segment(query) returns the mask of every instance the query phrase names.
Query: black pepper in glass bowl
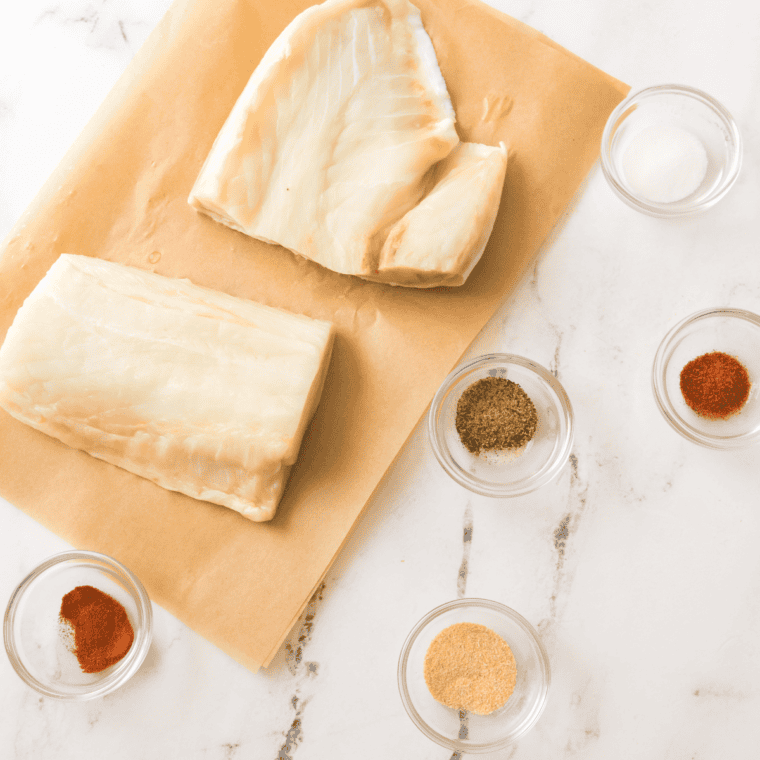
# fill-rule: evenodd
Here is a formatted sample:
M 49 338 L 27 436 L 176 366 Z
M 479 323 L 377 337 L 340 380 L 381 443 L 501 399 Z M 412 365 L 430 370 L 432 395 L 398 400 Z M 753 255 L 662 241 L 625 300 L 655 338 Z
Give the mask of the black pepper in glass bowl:
M 428 419 L 428 431 L 434 454 L 446 472 L 456 481 L 474 492 L 493 497 L 508 497 L 528 493 L 550 481 L 560 472 L 569 457 L 573 435 L 573 417 L 571 404 L 561 384 L 549 371 L 529 359 L 509 354 L 489 354 L 462 364 L 453 371 L 440 387 L 432 403 Z
M 538 417 L 534 404 L 519 384 L 504 377 L 488 376 L 476 381 L 466 388 L 457 402 L 455 426 L 461 442 L 470 453 L 477 455 L 481 453 L 521 449 L 532 439 L 537 429 Z

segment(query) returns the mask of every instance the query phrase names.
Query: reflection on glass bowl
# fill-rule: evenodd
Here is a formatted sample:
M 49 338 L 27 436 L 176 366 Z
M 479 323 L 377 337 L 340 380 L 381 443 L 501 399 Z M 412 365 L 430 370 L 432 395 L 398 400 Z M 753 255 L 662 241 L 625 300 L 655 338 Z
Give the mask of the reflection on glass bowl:
M 760 392 L 757 387 L 760 382 L 760 317 L 745 310 L 716 308 L 703 310 L 689 316 L 676 325 L 666 334 L 657 351 L 653 366 L 652 383 L 655 400 L 666 421 L 686 439 L 710 448 L 725 449 L 744 447 L 760 441 Z M 681 371 L 692 359 L 716 351 L 733 356 L 747 368 L 751 384 L 749 397 L 739 412 L 724 419 L 709 418 L 699 415 L 688 406 L 682 395 L 680 384 Z
M 18 675 L 30 686 L 45 696 L 67 700 L 86 700 L 104 696 L 126 683 L 141 666 L 150 647 L 152 632 L 152 608 L 147 593 L 138 579 L 124 566 L 106 555 L 83 551 L 71 551 L 52 556 L 32 571 L 18 586 L 9 600 L 4 619 L 4 638 L 7 655 Z M 78 586 L 92 586 L 109 595 L 124 607 L 134 632 L 134 640 L 128 652 L 120 661 L 97 673 L 84 673 L 62 632 L 59 617 L 63 597 Z
M 558 380 L 544 368 L 528 359 L 510 354 L 489 354 L 461 364 L 446 378 L 433 399 L 428 418 L 428 432 L 433 452 L 443 468 L 456 482 L 477 493 L 494 497 L 509 497 L 529 493 L 553 479 L 563 468 L 571 451 L 573 435 L 573 415 L 570 401 Z M 538 415 L 538 427 L 532 439 L 520 449 L 473 454 L 463 445 L 455 426 L 458 401 L 468 387 L 486 377 L 506 378 L 518 384 L 532 400 Z
M 547 654 L 536 631 L 531 624 L 511 608 L 491 600 L 479 599 L 461 599 L 444 604 L 428 613 L 415 625 L 403 645 L 398 664 L 398 682 L 401 699 L 408 714 L 417 727 L 430 739 L 451 750 L 464 753 L 486 753 L 506 747 L 533 727 L 542 713 L 546 703 L 550 682 L 550 668 Z M 461 712 L 442 705 L 431 694 L 424 679 L 424 659 L 431 642 L 442 630 L 458 623 L 472 623 L 486 626 L 500 636 L 511 648 L 516 661 L 517 677 L 514 691 L 503 707 L 487 715 Z
M 632 93 L 616 107 L 609 117 L 603 133 L 601 151 L 601 164 L 603 173 L 613 191 L 627 204 L 640 212 L 659 217 L 682 217 L 709 209 L 725 196 L 736 180 L 742 164 L 742 142 L 738 128 L 730 113 L 717 101 L 706 93 L 688 86 L 668 84 L 650 87 Z M 626 173 L 626 157 L 629 150 L 636 147 L 647 134 L 662 134 L 662 130 L 674 130 L 693 137 L 705 148 L 707 162 L 704 177 L 692 192 L 677 200 L 663 202 L 646 197 Z M 656 149 L 667 157 L 667 145 Z

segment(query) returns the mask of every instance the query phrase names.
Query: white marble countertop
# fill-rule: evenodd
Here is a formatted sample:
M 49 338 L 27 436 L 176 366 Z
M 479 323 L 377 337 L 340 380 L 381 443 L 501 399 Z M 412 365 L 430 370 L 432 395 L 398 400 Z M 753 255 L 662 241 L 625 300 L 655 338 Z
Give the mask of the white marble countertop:
M 0 658 L 0 759 L 181 758 L 185 760 L 449 758 L 452 753 L 425 738 L 406 716 L 396 687 L 396 664 L 401 644 L 413 624 L 433 607 L 462 595 L 497 600 L 515 608 L 539 629 L 550 656 L 553 677 L 547 708 L 534 730 L 496 757 L 522 759 L 744 760 L 760 756 L 760 512 L 757 499 L 760 449 L 723 453 L 687 443 L 665 424 L 649 389 L 652 359 L 664 332 L 689 313 L 710 306 L 736 306 L 760 313 L 760 261 L 756 213 L 760 205 L 760 5 L 735 0 L 720 6 L 708 0 L 616 3 L 599 0 L 491 0 L 496 5 L 634 88 L 669 82 L 689 84 L 713 94 L 732 112 L 744 137 L 743 173 L 726 199 L 704 215 L 676 222 L 638 215 L 613 196 L 597 166 L 522 283 L 478 337 L 467 356 L 496 351 L 520 353 L 555 371 L 573 402 L 577 429 L 571 461 L 556 481 L 529 496 L 501 501 L 473 495 L 449 481 L 432 456 L 422 425 L 417 427 L 312 604 L 269 669 L 253 675 L 161 609 L 156 607 L 154 642 L 144 667 L 127 686 L 98 702 L 70 703 L 41 698 L 22 683 L 3 654 Z M 29 0 L 4 4 L 0 38 L 0 238 L 7 233 L 166 9 L 169 0 Z M 0 501 L 0 600 L 4 606 L 15 584 L 42 559 L 69 546 L 9 504 Z

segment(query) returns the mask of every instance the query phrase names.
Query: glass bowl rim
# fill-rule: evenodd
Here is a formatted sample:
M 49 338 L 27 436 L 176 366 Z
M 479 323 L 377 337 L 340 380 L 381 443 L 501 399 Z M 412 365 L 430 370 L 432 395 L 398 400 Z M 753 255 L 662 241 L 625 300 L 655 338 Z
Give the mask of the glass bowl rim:
M 441 466 L 453 480 L 473 492 L 493 498 L 515 497 L 530 493 L 554 479 L 568 461 L 574 438 L 574 416 L 571 402 L 563 386 L 555 376 L 540 364 L 519 355 L 504 353 L 489 353 L 461 363 L 446 377 L 435 394 L 428 413 L 428 436 L 434 455 Z M 517 488 L 510 484 L 484 485 L 475 481 L 453 466 L 452 457 L 445 455 L 441 440 L 443 433 L 438 424 L 438 415 L 444 400 L 450 391 L 463 376 L 489 364 L 496 366 L 514 364 L 530 371 L 551 389 L 558 400 L 557 408 L 566 423 L 567 432 L 552 458 L 542 470 L 521 482 L 522 486 Z
M 661 84 L 647 87 L 631 92 L 617 105 L 608 118 L 604 128 L 601 143 L 601 166 L 603 175 L 612 189 L 623 201 L 636 210 L 661 218 L 675 218 L 689 216 L 709 209 L 725 196 L 734 184 L 740 172 L 743 160 L 743 142 L 737 125 L 731 114 L 720 102 L 704 91 L 687 85 L 675 84 Z M 698 203 L 687 206 L 673 207 L 673 204 L 646 201 L 631 193 L 619 179 L 618 173 L 609 159 L 608 150 L 611 143 L 612 130 L 622 114 L 639 100 L 658 94 L 675 94 L 687 96 L 704 103 L 718 115 L 728 130 L 735 146 L 734 154 L 723 181 L 707 196 Z
M 421 732 L 439 745 L 458 752 L 476 754 L 501 749 L 511 744 L 530 730 L 539 719 L 546 705 L 551 681 L 551 669 L 548 654 L 536 630 L 529 621 L 513 609 L 499 602 L 473 596 L 446 602 L 431 610 L 418 621 L 407 636 L 400 652 L 397 669 L 398 687 L 402 703 L 409 717 Z M 532 719 L 521 727 L 520 731 L 489 743 L 467 744 L 444 736 L 428 725 L 416 709 L 409 693 L 406 676 L 408 661 L 412 646 L 426 627 L 436 619 L 453 609 L 459 608 L 484 608 L 499 613 L 518 625 L 536 646 L 542 669 L 542 688 L 534 707 Z
M 97 552 L 81 550 L 69 550 L 52 555 L 39 564 L 20 581 L 10 596 L 5 612 L 3 630 L 6 653 L 15 671 L 26 684 L 44 696 L 61 700 L 82 701 L 104 696 L 123 685 L 139 669 L 149 650 L 152 638 L 152 607 L 149 596 L 140 580 L 125 566 L 110 556 Z M 116 572 L 134 600 L 136 605 L 138 618 L 135 622 L 135 639 L 130 650 L 118 664 L 118 668 L 101 681 L 92 684 L 91 690 L 78 693 L 67 693 L 58 691 L 37 679 L 26 669 L 19 656 L 14 634 L 13 626 L 20 602 L 33 582 L 54 566 L 71 561 L 85 562 L 94 561 L 102 564 Z
M 657 407 L 668 424 L 686 439 L 709 448 L 724 450 L 741 448 L 752 444 L 758 436 L 757 432 L 750 435 L 731 437 L 719 437 L 686 428 L 682 423 L 669 399 L 665 386 L 666 359 L 669 355 L 669 350 L 679 335 L 687 328 L 696 323 L 716 317 L 727 317 L 750 322 L 760 329 L 760 316 L 745 309 L 730 307 L 713 307 L 700 310 L 689 315 L 678 322 L 667 332 L 661 341 L 655 354 L 652 371 L 651 381 L 653 393 Z

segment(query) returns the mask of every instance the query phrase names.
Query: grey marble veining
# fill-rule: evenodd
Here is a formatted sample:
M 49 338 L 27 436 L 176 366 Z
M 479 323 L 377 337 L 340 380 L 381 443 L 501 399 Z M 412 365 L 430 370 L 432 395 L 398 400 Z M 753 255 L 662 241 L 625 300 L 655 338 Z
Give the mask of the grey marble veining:
M 35 26 L 53 28 L 75 36 L 88 47 L 97 48 L 116 49 L 125 47 L 136 53 L 133 43 L 143 38 L 150 29 L 153 19 L 145 18 L 143 5 L 123 0 L 69 0 L 42 8 L 34 22 Z

